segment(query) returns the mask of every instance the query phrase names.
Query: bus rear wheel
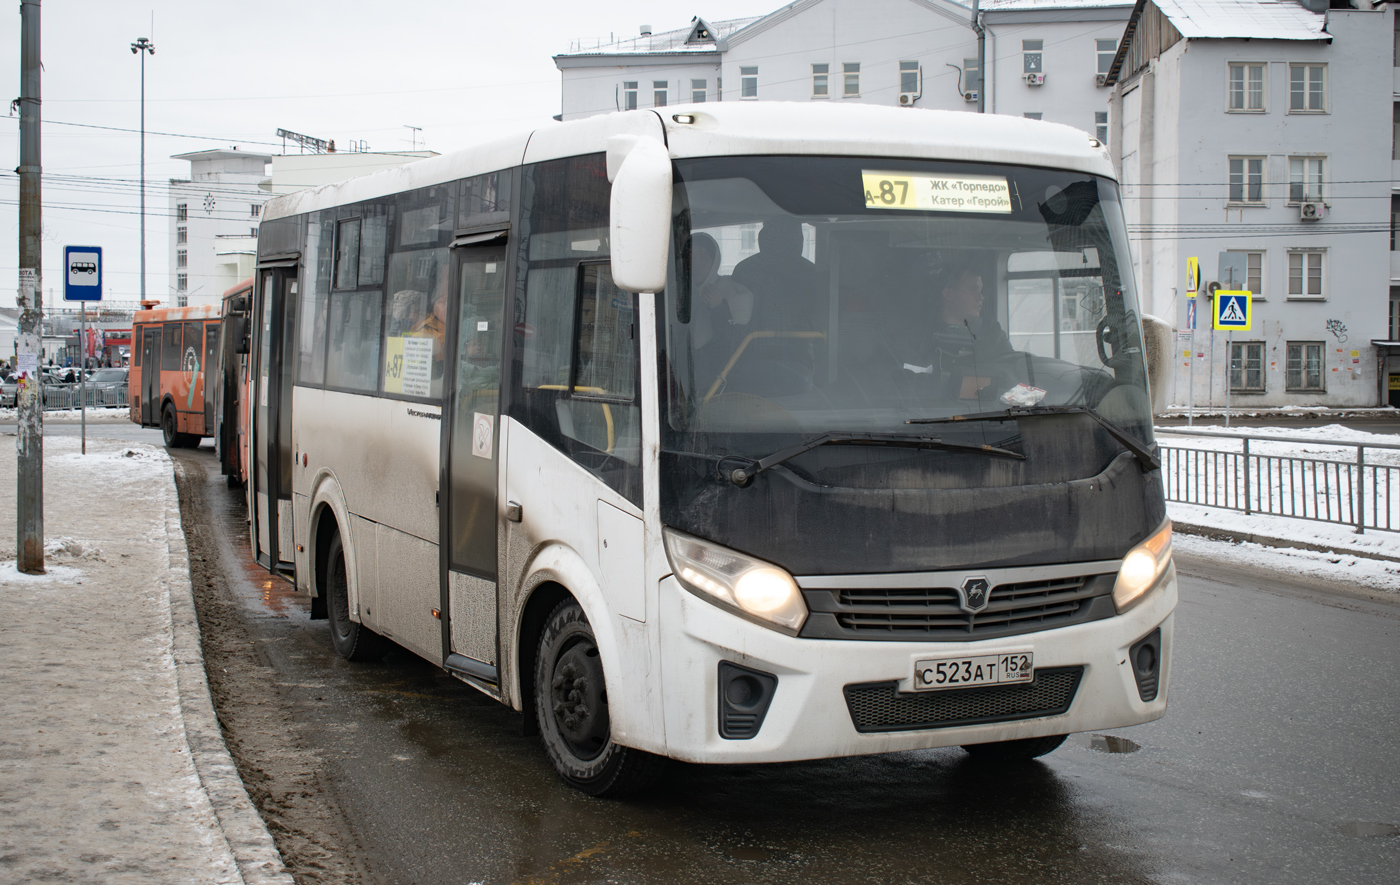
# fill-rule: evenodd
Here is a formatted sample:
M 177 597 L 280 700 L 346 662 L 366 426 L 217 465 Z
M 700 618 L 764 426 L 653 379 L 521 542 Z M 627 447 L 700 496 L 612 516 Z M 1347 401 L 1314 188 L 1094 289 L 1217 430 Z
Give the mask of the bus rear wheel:
M 344 659 L 357 662 L 379 660 L 388 648 L 383 637 L 359 623 L 351 620 L 348 596 L 348 578 L 343 546 L 340 536 L 336 535 L 331 541 L 327 552 L 326 563 L 327 572 L 322 590 L 326 597 L 326 608 L 332 641 L 335 651 Z
M 537 719 L 549 757 L 559 775 L 572 786 L 594 797 L 620 796 L 647 788 L 660 774 L 666 761 L 661 757 L 614 743 L 610 735 L 610 720 L 603 668 L 593 631 L 580 605 L 567 598 L 552 611 L 541 634 L 535 666 L 535 699 Z
M 189 446 L 191 437 L 187 434 L 178 431 L 175 411 L 171 406 L 167 405 L 162 412 L 161 426 L 165 445 L 169 448 L 180 448 Z
M 976 762 L 1003 763 L 1011 763 L 1024 762 L 1047 754 L 1055 750 L 1067 739 L 1068 735 L 1054 735 L 1048 736 L 981 744 L 966 745 L 962 747 Z

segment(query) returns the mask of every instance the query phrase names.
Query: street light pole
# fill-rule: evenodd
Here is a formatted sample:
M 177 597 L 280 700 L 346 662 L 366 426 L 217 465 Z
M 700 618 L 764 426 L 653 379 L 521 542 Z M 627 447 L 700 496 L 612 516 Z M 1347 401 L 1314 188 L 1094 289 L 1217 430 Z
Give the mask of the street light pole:
M 146 301 L 146 213 L 144 117 L 144 71 L 146 54 L 154 55 L 154 44 L 145 36 L 131 44 L 131 51 L 141 56 L 140 147 L 140 298 L 142 302 Z

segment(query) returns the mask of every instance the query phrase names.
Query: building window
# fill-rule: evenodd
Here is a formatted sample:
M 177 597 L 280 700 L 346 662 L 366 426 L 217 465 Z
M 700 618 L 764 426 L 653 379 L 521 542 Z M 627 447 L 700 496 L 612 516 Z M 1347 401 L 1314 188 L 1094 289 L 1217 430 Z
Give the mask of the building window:
M 858 97 L 860 93 L 860 63 L 843 63 L 843 97 Z
M 254 218 L 260 217 L 261 208 L 261 204 L 250 204 L 250 216 Z
M 1043 40 L 1023 40 L 1023 73 L 1041 73 L 1043 69 L 1042 59 L 1043 45 Z
M 1388 339 L 1392 341 L 1400 341 L 1400 288 L 1392 288 L 1390 293 L 1389 310 L 1389 332 Z
M 1392 160 L 1400 160 L 1400 103 L 1393 104 L 1393 132 L 1392 155 Z
M 258 227 L 254 227 L 250 228 L 250 232 L 249 236 L 255 238 L 257 237 L 258 233 Z
M 1290 157 L 1290 202 L 1319 202 L 1323 200 L 1324 157 Z
M 623 81 L 623 110 L 636 110 L 638 107 L 638 81 Z
M 188 218 L 188 210 L 187 203 L 177 203 L 176 210 L 176 218 L 177 222 L 186 222 Z
M 177 274 L 177 279 L 176 288 L 177 292 L 184 292 L 188 290 L 188 275 L 184 273 Z
M 1391 200 L 1391 251 L 1400 251 L 1400 195 L 1392 195 Z
M 975 96 L 980 88 L 980 68 L 978 64 L 978 58 L 964 58 L 963 69 L 963 81 L 962 86 L 964 94 Z
M 1097 69 L 1097 74 L 1108 74 L 1118 47 L 1117 41 L 1112 39 L 1096 39 Z
M 901 61 L 899 65 L 900 77 L 900 90 L 901 94 L 916 95 L 921 94 L 920 83 L 920 67 L 918 61 Z
M 667 95 L 668 81 L 653 81 L 653 91 L 654 89 L 653 104 L 654 107 L 665 107 L 667 104 Z
M 1265 64 L 1230 63 L 1229 67 L 1229 95 L 1228 110 L 1232 112 L 1263 112 L 1265 108 Z
M 187 250 L 177 250 L 176 257 L 176 264 L 177 268 L 183 268 L 188 266 L 187 255 Z
M 182 226 L 177 228 L 177 244 L 186 244 L 188 239 L 187 228 Z
M 1286 389 L 1300 391 L 1325 391 L 1323 366 L 1324 342 L 1288 342 L 1286 346 Z
M 1043 112 L 1024 112 L 1023 117 L 1027 119 L 1038 120 L 1042 120 L 1043 116 Z
M 1229 202 L 1236 204 L 1263 204 L 1263 177 L 1265 157 L 1229 157 Z
M 188 295 L 177 295 L 176 300 L 176 306 L 181 308 L 188 307 Z
M 1324 298 L 1323 277 L 1323 252 L 1294 251 L 1289 253 L 1289 273 L 1288 296 L 1292 298 Z
M 704 103 L 706 100 L 707 86 L 707 80 L 701 79 L 691 79 L 691 101 L 694 103 Z
M 1261 393 L 1265 391 L 1265 378 L 1263 368 L 1263 361 L 1265 342 L 1259 341 L 1231 342 L 1230 367 L 1230 380 L 1231 390 L 1235 392 L 1257 392 Z
M 810 65 L 812 70 L 812 98 L 829 98 L 829 64 L 814 64 Z
M 1298 113 L 1305 112 L 1325 112 L 1325 90 L 1326 65 L 1309 65 L 1295 64 L 1290 66 L 1290 112 Z
M 1259 251 L 1237 252 L 1245 257 L 1246 275 L 1243 287 L 1254 295 L 1256 300 L 1262 300 L 1263 293 L 1262 272 L 1264 253 Z
M 1100 143 L 1104 145 L 1108 145 L 1108 112 L 1095 112 L 1095 136 Z
M 741 83 L 740 98 L 752 100 L 758 98 L 758 66 L 740 68 Z

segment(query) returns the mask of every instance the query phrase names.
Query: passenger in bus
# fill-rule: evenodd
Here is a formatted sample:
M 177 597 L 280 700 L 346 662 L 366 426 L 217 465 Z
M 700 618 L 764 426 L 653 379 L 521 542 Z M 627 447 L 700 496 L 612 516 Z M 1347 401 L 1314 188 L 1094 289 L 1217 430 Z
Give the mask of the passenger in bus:
M 445 352 L 445 338 L 448 292 L 448 280 L 445 272 L 436 286 L 431 310 L 409 329 L 407 334 L 416 337 L 430 337 L 434 340 L 431 375 L 434 382 L 439 382 L 442 376 Z M 434 383 L 434 388 L 438 389 L 438 384 Z
M 753 311 L 753 293 L 745 287 L 735 282 L 732 277 L 720 275 L 721 253 L 717 243 L 710 234 L 696 233 L 691 238 L 692 348 L 701 349 L 718 339 L 730 339 L 730 328 L 749 326 Z

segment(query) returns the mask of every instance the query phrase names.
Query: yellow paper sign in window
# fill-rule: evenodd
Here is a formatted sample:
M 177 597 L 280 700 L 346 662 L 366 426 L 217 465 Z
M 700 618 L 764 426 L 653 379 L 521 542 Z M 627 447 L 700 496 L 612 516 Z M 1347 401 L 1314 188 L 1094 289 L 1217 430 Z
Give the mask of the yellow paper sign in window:
M 946 175 L 861 170 L 867 208 L 957 212 L 1012 213 L 1010 189 L 1006 177 L 996 176 Z

